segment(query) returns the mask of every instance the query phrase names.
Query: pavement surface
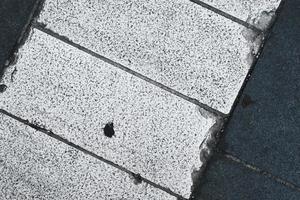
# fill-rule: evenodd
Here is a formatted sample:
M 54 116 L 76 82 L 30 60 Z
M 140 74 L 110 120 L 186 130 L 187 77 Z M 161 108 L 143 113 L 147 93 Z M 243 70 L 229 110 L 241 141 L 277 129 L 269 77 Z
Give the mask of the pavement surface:
M 31 38 L 19 51 L 20 55 L 18 62 L 15 66 L 18 70 L 11 82 L 11 73 L 7 73 L 3 80 L 7 87 L 1 99 L 1 108 L 20 117 L 41 125 L 45 128 L 54 132 L 73 142 L 98 154 L 105 158 L 140 174 L 144 177 L 168 187 L 175 191 L 181 191 L 188 195 L 192 183 L 190 180 L 192 171 L 201 165 L 198 153 L 200 144 L 205 138 L 205 134 L 214 123 L 214 119 L 203 117 L 197 106 L 167 92 L 132 75 L 110 65 L 60 41 L 38 30 L 33 30 Z M 102 133 L 105 125 L 112 122 L 115 133 L 111 138 Z
M 128 174 L 114 167 L 89 156 L 54 139 L 50 138 L 46 135 L 7 116 L 1 115 L 1 126 L 0 154 L 1 158 L 0 163 L 0 171 L 1 175 L 0 184 L 1 191 L 0 196 L 1 199 L 97 199 L 158 199 L 175 200 L 176 198 L 145 183 L 135 184 Z
M 227 127 L 223 145 L 228 154 L 219 156 L 220 160 L 213 158 L 206 169 L 217 135 L 221 132 L 224 119 L 231 111 L 241 88 L 260 51 L 260 46 L 274 17 L 280 1 L 230 1 L 190 1 L 186 0 L 164 1 L 80 1 L 29 1 L 23 4 L 16 0 L 0 2 L 1 16 L 10 20 L 2 20 L 1 29 L 6 29 L 1 35 L 1 51 L 0 114 L 1 150 L 0 170 L 5 176 L 0 181 L 0 195 L 6 199 L 176 199 L 201 198 L 208 191 L 205 199 L 222 199 L 222 192 L 230 191 L 221 187 L 227 184 L 212 180 L 216 170 L 223 170 L 217 178 L 229 176 L 234 180 L 239 174 L 250 173 L 243 180 L 253 177 L 251 183 L 264 184 L 269 191 L 275 188 L 288 194 L 289 199 L 295 199 L 299 193 L 295 192 L 298 177 L 291 177 L 300 170 L 291 167 L 293 162 L 298 162 L 299 158 L 295 153 L 285 165 L 289 172 L 282 172 L 282 162 L 272 160 L 274 146 L 267 143 L 274 136 L 269 132 L 270 138 L 263 135 L 268 128 L 257 130 L 268 116 L 262 116 L 261 112 L 268 112 L 274 108 L 263 105 L 265 98 L 272 96 L 278 87 L 272 81 L 281 80 L 287 82 L 298 78 L 299 74 L 295 69 L 290 78 L 283 79 L 287 73 L 276 73 L 286 63 L 274 62 L 272 58 L 261 64 L 263 72 L 257 72 L 263 81 L 271 87 L 262 94 L 256 90 L 250 91 L 243 96 L 245 108 L 237 108 Z M 289 180 L 291 187 L 286 187 L 239 165 L 233 158 L 251 161 L 262 154 L 261 160 L 268 160 L 275 165 L 255 163 L 270 174 Z M 284 109 L 288 103 L 289 109 L 277 120 L 287 119 L 300 102 L 284 101 L 299 87 L 287 85 L 281 89 L 292 88 L 283 98 L 277 99 Z M 246 108 L 252 118 L 251 134 L 234 125 L 235 116 L 239 125 Z M 249 148 L 254 146 L 249 138 L 241 139 L 249 135 L 259 139 L 265 146 L 257 143 L 256 152 L 247 155 Z M 298 130 L 291 116 L 290 123 L 282 126 L 286 134 Z M 271 141 L 283 145 L 294 137 L 280 137 L 281 133 L 275 133 L 278 140 Z M 287 149 L 289 154 L 299 150 L 299 142 Z M 280 61 L 288 55 L 300 53 L 297 49 L 277 57 Z M 250 104 L 262 99 L 255 110 L 251 110 Z M 221 189 L 212 189 L 219 196 L 214 198 L 211 193 L 211 185 Z M 256 89 L 263 84 L 254 80 Z M 267 147 L 272 155 L 264 154 Z M 285 152 L 278 152 L 282 157 L 286 157 Z M 237 180 L 235 186 L 230 188 L 240 188 Z M 245 195 L 248 190 L 241 190 Z M 208 172 L 202 173 L 205 168 Z
M 216 155 L 208 166 L 197 192 L 198 198 L 203 199 L 278 199 L 283 200 L 300 199 L 300 108 L 300 86 L 299 82 L 300 74 L 299 68 L 300 62 L 300 1 L 286 1 L 283 5 L 269 38 L 238 103 L 221 140 Z

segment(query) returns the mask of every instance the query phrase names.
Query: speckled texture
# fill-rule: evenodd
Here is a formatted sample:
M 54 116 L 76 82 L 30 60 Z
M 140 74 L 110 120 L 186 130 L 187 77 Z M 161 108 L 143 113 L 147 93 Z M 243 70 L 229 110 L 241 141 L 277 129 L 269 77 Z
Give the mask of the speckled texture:
M 209 129 L 213 124 L 215 120 L 201 115 L 197 106 L 142 80 L 70 46 L 38 30 L 34 30 L 34 34 L 24 47 L 20 51 L 20 57 L 16 66 L 17 70 L 11 83 L 11 75 L 9 70 L 5 73 L 4 82 L 8 87 L 4 93 L 0 94 L 0 107 L 16 115 L 42 125 L 56 133 L 94 152 L 151 180 L 187 197 L 189 196 L 192 183 L 191 174 L 194 169 L 198 169 L 201 165 L 199 157 L 200 152 L 199 147 Z M 109 122 L 114 122 L 115 137 L 110 138 L 105 136 L 103 132 L 104 125 Z
M 46 135 L 20 123 L 4 115 L 0 114 L 0 172 L 1 176 L 0 181 L 0 199 L 11 200 L 35 199 L 44 200 L 93 200 L 98 199 L 109 200 L 132 199 L 136 200 L 146 199 L 157 200 L 162 199 L 173 200 L 177 199 L 162 191 L 144 183 L 136 185 L 128 174 L 102 162 L 88 156 L 70 147 L 51 138 Z
M 251 62 L 247 62 L 248 55 L 251 51 L 251 46 L 242 34 L 244 27 L 197 5 L 187 0 L 162 0 L 158 1 L 150 0 L 123 0 L 89 1 L 50 1 L 45 1 L 45 7 L 41 14 L 39 22 L 46 24 L 48 28 L 96 52 L 122 64 L 178 91 L 223 112 L 228 113 L 247 73 Z
M 281 1 L 282 0 L 201 0 L 201 1 L 206 3 L 217 8 L 234 16 L 242 20 L 247 21 L 252 24 L 255 25 L 250 19 L 258 19 L 260 18 L 262 13 L 265 12 L 275 11 L 279 5 Z

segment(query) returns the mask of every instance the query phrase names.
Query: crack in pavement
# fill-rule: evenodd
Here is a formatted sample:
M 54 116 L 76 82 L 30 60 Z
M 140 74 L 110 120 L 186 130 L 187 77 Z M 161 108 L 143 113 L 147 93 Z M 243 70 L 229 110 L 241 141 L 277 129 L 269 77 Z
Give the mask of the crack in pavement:
M 260 29 L 255 26 L 236 17 L 225 12 L 210 5 L 199 0 L 189 0 L 192 2 L 203 7 L 224 17 L 245 27 L 254 31 L 258 33 L 258 34 L 263 33 L 263 30 Z
M 277 182 L 295 190 L 299 192 L 300 192 L 300 186 L 297 185 L 293 183 L 283 179 L 279 177 L 274 175 L 269 172 L 259 168 L 238 158 L 231 154 L 226 152 L 223 152 L 224 157 L 239 164 L 243 166 L 244 167 L 256 172 L 273 180 Z

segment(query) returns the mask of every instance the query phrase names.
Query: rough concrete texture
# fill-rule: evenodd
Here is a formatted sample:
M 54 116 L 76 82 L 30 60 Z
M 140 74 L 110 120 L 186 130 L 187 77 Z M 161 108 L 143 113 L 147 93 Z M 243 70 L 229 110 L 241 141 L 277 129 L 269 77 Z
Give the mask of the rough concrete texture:
M 2 82 L 7 85 L 6 91 L 0 94 L 0 107 L 14 114 L 37 124 L 42 125 L 56 133 L 102 156 L 143 176 L 184 196 L 189 197 L 192 184 L 192 172 L 201 166 L 199 146 L 205 138 L 208 131 L 215 121 L 212 117 L 203 117 L 197 106 L 138 78 L 72 47 L 38 30 L 34 30 L 32 35 L 25 45 L 21 48 L 18 62 L 16 66 L 17 72 L 12 75 L 14 67 L 8 68 Z M 105 136 L 103 129 L 108 122 L 113 122 L 115 134 L 111 137 Z
M 158 189 L 144 183 L 136 185 L 131 179 L 128 174 L 102 162 L 88 156 L 76 150 L 45 135 L 6 116 L 0 114 L 0 172 L 1 176 L 0 181 L 0 199 L 5 199 L 10 200 L 15 199 L 19 200 L 24 199 L 47 199 L 76 200 L 74 199 L 87 200 L 102 199 L 108 200 L 131 199 L 148 199 L 155 200 L 162 199 L 175 200 L 176 198 Z
M 281 1 L 282 0 L 200 0 L 203 2 L 215 7 L 216 8 L 228 13 L 242 20 L 247 21 L 251 24 L 254 25 L 258 25 L 254 23 L 256 19 L 257 20 L 261 18 L 264 13 L 268 13 L 272 11 L 275 11 L 279 5 Z M 260 28 L 259 26 L 256 27 Z
M 67 37 L 72 41 L 124 65 L 146 76 L 163 84 L 225 113 L 229 112 L 237 94 L 252 62 L 251 58 L 252 48 L 252 41 L 248 41 L 242 34 L 244 27 L 187 0 L 161 1 L 148 0 L 132 1 L 123 0 L 117 1 L 110 0 L 104 1 L 80 1 L 46 1 L 39 22 L 46 24 L 47 28 Z

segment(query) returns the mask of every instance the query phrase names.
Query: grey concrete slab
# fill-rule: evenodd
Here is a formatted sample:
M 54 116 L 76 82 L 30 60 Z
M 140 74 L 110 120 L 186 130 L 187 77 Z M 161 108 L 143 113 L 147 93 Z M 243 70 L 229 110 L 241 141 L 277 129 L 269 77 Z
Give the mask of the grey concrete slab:
M 46 27 L 85 47 L 124 65 L 146 76 L 167 86 L 223 112 L 228 113 L 252 62 L 253 47 L 258 45 L 254 43 L 247 37 L 243 37 L 249 30 L 238 24 L 187 0 L 162 1 L 146 0 L 138 1 L 134 0 L 108 1 L 46 1 L 45 6 L 40 16 L 39 22 L 46 24 Z
M 144 183 L 139 184 L 135 184 L 128 174 L 98 160 L 97 160 L 46 135 L 20 123 L 0 113 L 0 172 L 1 176 L 0 181 L 0 199 L 12 200 L 15 199 L 19 200 L 28 199 L 50 200 L 54 199 L 59 200 L 76 200 L 74 199 L 86 200 L 103 199 L 108 200 L 131 199 L 150 199 L 154 200 L 163 199 L 175 200 L 176 198 L 158 189 Z
M 200 187 L 196 190 L 194 198 L 196 200 L 296 200 L 300 199 L 300 193 L 295 190 L 284 185 L 245 167 L 233 161 L 228 159 L 223 156 L 216 155 L 210 162 L 202 178 Z
M 3 80 L 7 87 L 6 91 L 0 94 L 0 107 L 16 115 L 35 123 L 40 124 L 71 141 L 88 149 L 103 157 L 129 169 L 188 198 L 193 183 L 191 175 L 193 171 L 199 169 L 202 164 L 200 160 L 200 145 L 209 133 L 209 129 L 215 122 L 214 117 L 208 114 L 202 115 L 199 107 L 191 103 L 104 62 L 58 40 L 40 31 L 35 29 L 30 39 L 20 50 L 19 60 L 16 65 L 17 73 L 11 73 L 13 68 L 8 69 Z M 106 136 L 103 129 L 112 122 L 115 134 Z
M 284 5 L 269 39 L 249 81 L 230 121 L 224 137 L 223 146 L 225 150 L 238 157 L 285 180 L 293 183 L 300 188 L 300 83 L 300 72 L 299 68 L 300 64 L 300 1 L 287 1 Z
M 275 12 L 279 5 L 281 1 L 282 0 L 200 0 L 203 2 L 214 7 L 231 15 L 258 27 L 259 28 L 261 27 L 255 22 L 257 22 L 262 18 L 264 18 L 265 14 L 266 13 L 270 13 Z M 198 0 L 196 0 L 197 3 Z

